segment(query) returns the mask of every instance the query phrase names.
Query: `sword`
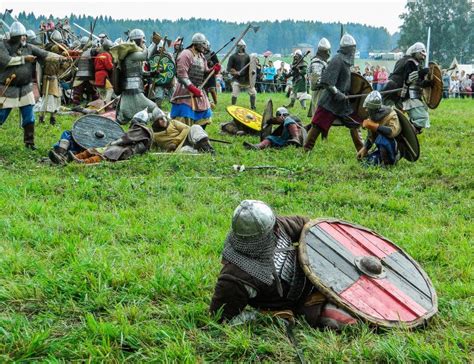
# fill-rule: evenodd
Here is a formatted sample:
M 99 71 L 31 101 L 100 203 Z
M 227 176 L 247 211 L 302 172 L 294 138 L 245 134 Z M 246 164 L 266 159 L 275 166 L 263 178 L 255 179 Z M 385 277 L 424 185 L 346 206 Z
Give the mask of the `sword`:
M 425 67 L 429 67 L 430 49 L 431 30 L 431 27 L 428 28 L 427 45 L 427 55 L 425 61 Z
M 100 40 L 100 38 L 92 33 L 88 31 L 87 30 L 76 23 L 73 23 L 73 25 L 74 25 L 80 29 L 85 32 L 90 36 L 94 37 L 94 39 L 99 40 Z

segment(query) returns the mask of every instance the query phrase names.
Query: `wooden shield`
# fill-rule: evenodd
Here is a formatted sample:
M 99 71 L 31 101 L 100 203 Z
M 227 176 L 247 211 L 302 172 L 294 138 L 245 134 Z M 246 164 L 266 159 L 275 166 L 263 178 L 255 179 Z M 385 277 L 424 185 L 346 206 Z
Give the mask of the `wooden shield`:
M 404 113 L 400 110 L 395 108 L 401 127 L 401 131 L 399 135 L 395 138 L 397 140 L 398 146 L 400 152 L 402 157 L 411 162 L 415 162 L 419 158 L 420 152 L 420 148 L 418 140 L 412 125 Z
M 373 91 L 373 90 L 369 82 L 362 76 L 355 72 L 351 72 L 351 87 L 349 93 L 349 95 L 367 94 Z M 368 112 L 363 106 L 364 101 L 366 96 L 350 99 L 350 101 L 353 109 L 362 120 L 368 118 Z M 332 126 L 348 126 L 346 122 L 343 121 L 338 118 L 333 122 Z
M 106 146 L 109 143 L 122 137 L 124 133 L 123 129 L 117 122 L 113 121 L 106 117 L 92 114 L 85 115 L 76 120 L 72 128 L 72 136 L 76 143 L 85 149 L 90 148 L 97 148 Z
M 157 71 L 158 69 L 162 70 L 152 78 L 156 85 L 161 86 L 167 85 L 172 82 L 176 74 L 176 66 L 173 60 L 171 55 L 165 53 L 162 55 L 158 54 L 153 57 L 149 60 L 151 71 Z
M 249 81 L 250 87 L 255 87 L 256 83 L 257 75 L 256 66 L 257 68 L 257 58 L 255 55 L 251 55 L 250 57 L 250 61 L 248 69 L 249 75 Z
M 423 324 L 437 312 L 437 296 L 431 281 L 421 267 L 406 253 L 392 242 L 367 228 L 336 219 L 318 219 L 307 223 L 301 235 L 298 252 L 302 269 L 313 284 L 330 299 L 353 314 L 370 323 L 384 327 L 398 326 L 411 328 Z
M 264 139 L 272 133 L 272 124 L 269 123 L 269 120 L 273 118 L 273 104 L 272 99 L 268 100 L 262 117 L 262 127 L 260 133 L 260 139 L 262 140 Z
M 260 132 L 262 128 L 262 115 L 259 114 L 252 110 L 247 109 L 239 106 L 233 105 L 229 105 L 226 109 L 229 114 L 233 117 L 236 122 L 254 131 Z
M 434 62 L 429 62 L 429 72 L 427 76 L 427 79 L 433 82 L 431 87 L 423 89 L 423 98 L 427 105 L 431 109 L 436 109 L 441 101 L 443 92 L 443 88 L 442 73 L 440 67 Z

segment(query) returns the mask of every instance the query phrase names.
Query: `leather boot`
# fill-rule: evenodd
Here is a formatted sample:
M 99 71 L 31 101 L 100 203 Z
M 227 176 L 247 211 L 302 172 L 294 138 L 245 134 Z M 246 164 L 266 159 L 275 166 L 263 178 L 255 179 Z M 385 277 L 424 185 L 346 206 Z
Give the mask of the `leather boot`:
M 287 142 L 288 145 L 293 145 L 297 147 L 301 147 L 302 146 L 301 133 L 300 127 L 296 124 L 290 124 L 288 127 L 288 131 L 291 137 Z
M 364 146 L 364 144 L 361 133 L 360 128 L 351 128 L 350 131 L 351 137 L 357 152 Z
M 214 155 L 215 154 L 215 150 L 214 149 L 209 142 L 209 140 L 208 138 L 204 138 L 195 144 L 194 148 L 200 152 L 213 154 Z
M 257 96 L 253 95 L 251 96 L 250 97 L 250 102 L 251 110 L 256 110 L 256 97 Z
M 261 150 L 271 146 L 271 142 L 267 139 L 264 139 L 263 141 L 257 144 L 252 144 L 246 141 L 242 143 L 245 149 L 254 150 Z
M 231 100 L 231 104 L 234 105 L 236 105 L 237 99 L 237 97 L 232 96 Z
M 307 135 L 306 139 L 304 143 L 304 151 L 306 152 L 310 152 L 314 147 L 316 141 L 318 137 L 321 133 L 321 130 L 317 127 L 312 125 Z
M 24 131 L 24 141 L 25 147 L 30 149 L 32 150 L 36 150 L 36 148 L 34 144 L 34 123 L 29 123 L 23 127 Z
M 306 100 L 300 100 L 300 103 L 304 111 L 305 109 L 306 111 Z
M 55 125 L 56 123 L 56 119 L 54 115 L 52 114 L 50 117 L 50 125 Z

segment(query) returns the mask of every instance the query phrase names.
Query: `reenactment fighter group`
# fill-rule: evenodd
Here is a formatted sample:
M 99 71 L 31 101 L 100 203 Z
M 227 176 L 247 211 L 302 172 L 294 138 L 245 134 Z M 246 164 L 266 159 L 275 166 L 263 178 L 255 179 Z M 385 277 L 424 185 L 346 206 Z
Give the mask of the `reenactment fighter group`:
M 175 56 L 165 54 L 166 40 L 154 33 L 149 48 L 144 45 L 145 35 L 140 29 L 129 31 L 129 41 L 114 45 L 104 34 L 96 47 L 89 37 L 68 49 L 59 34 L 53 33 L 44 50 L 28 41 L 26 29 L 16 21 L 10 28 L 10 37 L 0 42 L 0 125 L 5 122 L 12 108 L 18 107 L 21 112 L 25 146 L 34 148 L 34 111 L 33 75 L 36 60 L 43 63 L 41 121 L 45 111 L 51 114 L 50 122 L 54 123 L 61 96 L 59 83 L 64 74 L 73 74 L 73 100 L 80 102 L 87 93 L 94 100 L 98 87 L 107 102 L 115 94 L 119 100 L 116 116 L 118 123 L 103 116 L 88 114 L 80 118 L 71 129 L 64 132 L 49 154 L 54 163 L 62 164 L 72 160 L 88 163 L 122 160 L 147 151 L 153 144 L 166 151 L 215 152 L 204 129 L 210 122 L 212 111 L 206 91 L 210 91 L 214 101 L 212 76 L 222 69 L 203 33 L 194 34 L 189 46 L 183 50 L 181 37 L 175 43 Z M 246 305 L 290 319 L 295 315 L 303 315 L 311 325 L 337 328 L 356 323 L 356 317 L 380 326 L 404 325 L 411 328 L 424 322 L 437 311 L 436 294 L 428 277 L 412 259 L 393 243 L 368 229 L 338 220 L 310 220 L 302 216 L 278 217 L 264 202 L 245 200 L 235 210 L 230 231 L 224 245 L 222 270 L 217 282 L 210 310 L 222 320 L 230 320 L 243 312 Z M 338 123 L 348 126 L 359 158 L 373 164 L 392 165 L 401 155 L 412 161 L 418 157 L 415 132 L 429 126 L 428 112 L 421 98 L 422 88 L 429 87 L 428 70 L 421 66 L 427 54 L 423 44 L 415 43 L 397 64 L 385 89 L 385 98 L 351 73 L 357 43 L 350 34 L 341 36 L 339 51 L 330 61 L 330 42 L 323 38 L 308 67 L 301 52 L 296 52 L 291 73 L 294 85 L 289 108 L 298 100 L 305 108 L 307 71 L 312 92 L 310 112 L 311 123 L 307 128 L 283 106 L 265 116 L 262 128 L 262 141 L 256 145 L 245 143 L 248 148 L 259 149 L 290 145 L 303 146 L 306 151 L 312 150 L 319 135 L 326 137 L 331 126 Z M 235 46 L 238 51 L 229 58 L 228 69 L 233 77 L 232 104 L 236 103 L 240 91 L 246 89 L 250 96 L 250 109 L 255 109 L 256 95 L 251 69 L 255 57 L 245 53 L 245 43 L 240 39 Z M 163 86 L 172 92 L 170 117 L 158 107 L 156 100 L 166 93 L 156 89 Z M 176 83 L 173 71 L 166 84 L 152 81 L 145 96 L 144 73 L 167 78 L 168 66 L 176 70 Z M 248 132 L 233 122 L 222 130 L 236 134 Z M 361 140 L 360 125 L 370 131 L 365 143 Z M 411 123 L 399 111 L 388 104 L 402 108 L 408 113 Z M 125 134 L 119 124 L 131 123 Z M 277 130 L 271 131 L 271 124 L 278 124 Z M 358 92 L 366 92 L 364 102 Z M 143 66 L 147 61 L 150 67 L 146 72 Z M 95 63 L 95 75 L 90 69 Z M 376 151 L 369 152 L 375 143 Z

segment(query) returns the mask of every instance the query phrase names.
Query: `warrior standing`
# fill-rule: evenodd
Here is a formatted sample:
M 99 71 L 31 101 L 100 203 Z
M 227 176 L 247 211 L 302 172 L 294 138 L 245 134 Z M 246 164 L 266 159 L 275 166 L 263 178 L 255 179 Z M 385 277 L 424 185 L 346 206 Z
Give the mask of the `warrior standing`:
M 306 79 L 307 63 L 302 59 L 303 57 L 302 51 L 298 49 L 294 52 L 292 65 L 289 73 L 289 77 L 292 77 L 292 90 L 290 96 L 290 103 L 285 107 L 290 108 L 294 106 L 296 100 L 298 99 L 303 109 L 306 109 L 306 101 L 309 97 L 306 91 Z
M 109 39 L 103 39 L 101 49 L 97 56 L 94 60 L 95 80 L 95 86 L 101 98 L 106 104 L 110 102 L 113 94 L 113 87 L 110 81 L 111 73 L 113 69 L 113 60 L 112 56 L 109 51 L 113 44 Z
M 330 43 L 326 38 L 322 38 L 318 44 L 316 55 L 311 59 L 310 65 L 308 70 L 308 74 L 310 82 L 310 86 L 312 93 L 311 106 L 308 112 L 308 116 L 311 117 L 313 116 L 316 110 L 323 88 L 320 82 L 321 80 L 321 76 L 327 65 L 330 55 L 331 51 L 331 47 Z
M 419 134 L 423 130 L 421 129 L 430 127 L 429 113 L 425 104 L 422 100 L 422 94 L 423 88 L 432 86 L 432 81 L 425 79 L 430 69 L 423 67 L 423 62 L 426 57 L 426 49 L 423 43 L 417 42 L 408 48 L 405 56 L 396 62 L 393 72 L 389 76 L 389 80 L 382 91 L 387 91 L 398 88 L 402 88 L 401 93 L 388 93 L 384 98 L 384 102 L 391 105 L 395 105 L 408 113 L 410 120 Z
M 77 71 L 75 75 L 73 84 L 72 103 L 76 105 L 80 105 L 85 94 L 87 99 L 96 100 L 100 97 L 94 85 L 92 84 L 95 77 L 94 72 L 94 65 L 91 44 L 88 37 L 85 36 L 80 39 L 80 47 L 83 52 L 77 63 Z
M 354 61 L 356 46 L 355 40 L 350 34 L 345 34 L 340 41 L 340 48 L 337 55 L 332 58 L 322 75 L 320 83 L 323 88 L 321 95 L 319 99 L 318 106 L 312 119 L 312 123 L 306 139 L 304 147 L 305 151 L 311 151 L 314 147 L 316 140 L 321 133 L 325 138 L 334 121 L 339 118 L 348 118 L 360 123 L 362 121 L 353 110 L 349 100 L 346 95 L 350 91 L 351 85 L 351 73 L 350 68 Z M 350 129 L 353 142 L 357 150 L 363 147 L 357 129 Z
M 35 102 L 32 83 L 33 71 L 36 58 L 43 60 L 54 60 L 58 62 L 63 61 L 65 57 L 45 51 L 37 47 L 27 43 L 27 34 L 26 29 L 20 22 L 15 22 L 11 25 L 10 32 L 10 39 L 6 40 L 0 41 L 0 126 L 6 121 L 12 109 L 16 107 L 20 108 L 22 125 L 24 132 L 24 143 L 27 148 L 35 149 L 34 140 L 34 125 L 35 119 L 33 109 Z
M 231 101 L 232 105 L 235 105 L 241 90 L 246 89 L 250 97 L 250 106 L 252 110 L 256 110 L 256 92 L 255 85 L 251 85 L 250 72 L 252 72 L 250 65 L 251 57 L 246 52 L 246 44 L 244 40 L 240 40 L 237 45 L 237 51 L 228 59 L 227 70 L 233 77 L 232 84 L 232 97 Z M 256 78 L 256 75 L 252 76 Z
M 180 53 L 177 60 L 177 74 L 178 84 L 173 94 L 172 101 L 171 118 L 179 120 L 188 125 L 198 124 L 205 127 L 206 125 L 211 123 L 211 118 L 212 114 L 209 101 L 207 95 L 199 88 L 202 84 L 205 78 L 205 74 L 211 71 L 208 67 L 204 54 L 206 46 L 206 37 L 201 33 L 195 33 L 192 38 L 192 44 Z M 216 63 L 213 67 L 215 73 L 220 72 L 220 64 Z

